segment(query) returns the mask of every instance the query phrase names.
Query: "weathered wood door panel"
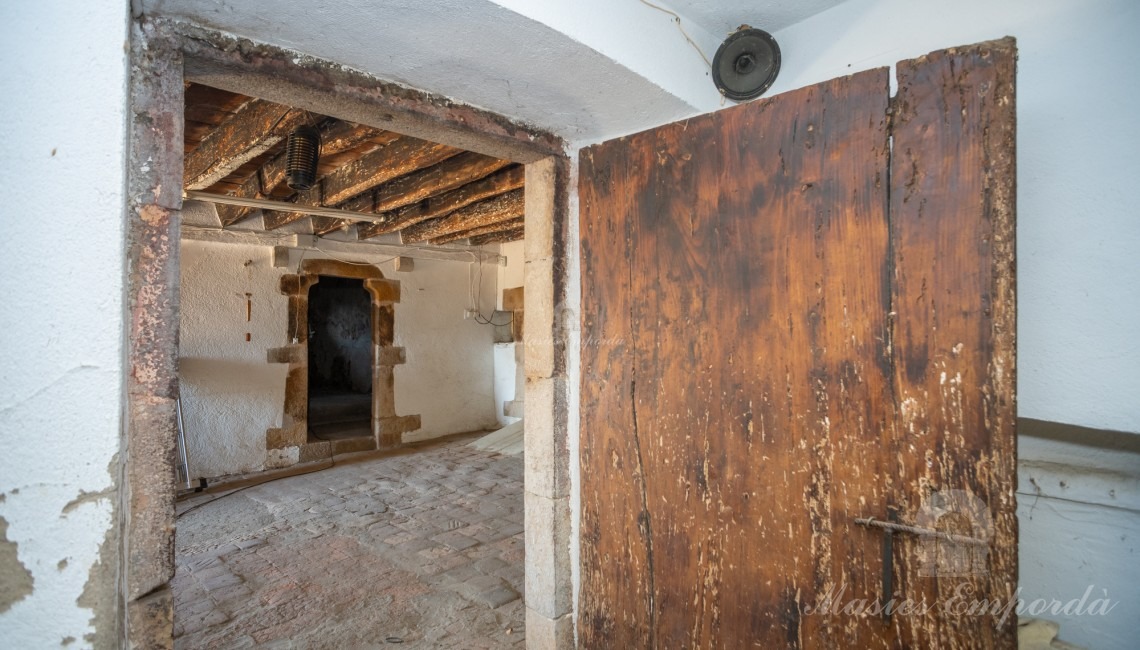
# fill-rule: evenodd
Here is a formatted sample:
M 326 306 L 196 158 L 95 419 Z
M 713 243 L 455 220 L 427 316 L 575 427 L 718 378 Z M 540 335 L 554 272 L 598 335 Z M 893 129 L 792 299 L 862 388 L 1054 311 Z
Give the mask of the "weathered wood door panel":
M 887 69 L 866 72 L 591 147 L 582 153 L 580 183 L 583 292 L 581 587 L 578 640 L 586 648 L 1012 647 L 1015 621 L 949 614 L 937 606 L 963 587 L 977 599 L 1008 598 L 1016 582 L 1013 446 L 1013 43 L 1004 41 L 941 52 L 900 65 L 900 94 L 890 101 Z M 919 524 L 953 493 L 983 503 L 989 555 L 967 575 L 929 577 L 927 540 L 899 539 L 894 553 L 896 597 L 929 603 L 925 611 L 898 612 L 887 622 L 875 611 L 832 611 L 860 598 L 877 604 L 882 586 L 881 531 L 857 526 L 853 519 L 899 510 L 901 521 Z

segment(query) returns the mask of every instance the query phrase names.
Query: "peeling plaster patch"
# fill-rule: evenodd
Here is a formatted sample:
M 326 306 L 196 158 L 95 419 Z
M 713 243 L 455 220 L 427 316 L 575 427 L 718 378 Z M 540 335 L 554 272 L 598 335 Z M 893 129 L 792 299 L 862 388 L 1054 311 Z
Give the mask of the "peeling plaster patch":
M 115 648 L 119 637 L 116 613 L 115 574 L 118 552 L 116 541 L 118 537 L 115 527 L 109 527 L 99 548 L 97 561 L 91 566 L 83 591 L 75 601 L 79 606 L 91 610 L 90 628 L 98 632 L 90 632 L 84 635 L 84 641 L 96 648 Z
M 6 611 L 14 604 L 32 593 L 34 580 L 31 574 L 18 558 L 17 544 L 7 539 L 8 521 L 0 516 L 0 614 Z
M 109 498 L 114 492 L 113 487 L 108 489 L 95 492 L 87 492 L 81 490 L 79 496 L 67 503 L 61 511 L 61 515 L 66 515 L 73 511 L 80 506 L 89 502 L 95 502 Z
M 65 647 L 75 642 L 76 639 L 72 636 L 68 636 L 63 638 L 60 645 Z

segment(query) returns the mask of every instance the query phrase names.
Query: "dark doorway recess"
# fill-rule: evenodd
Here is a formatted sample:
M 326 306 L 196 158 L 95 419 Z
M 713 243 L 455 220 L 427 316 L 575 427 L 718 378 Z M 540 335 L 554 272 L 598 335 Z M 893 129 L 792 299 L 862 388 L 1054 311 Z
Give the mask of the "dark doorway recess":
M 320 276 L 319 282 L 311 286 L 309 298 L 309 320 L 308 370 L 309 376 L 309 439 L 330 440 L 371 436 L 373 370 L 372 319 L 371 299 L 362 279 Z

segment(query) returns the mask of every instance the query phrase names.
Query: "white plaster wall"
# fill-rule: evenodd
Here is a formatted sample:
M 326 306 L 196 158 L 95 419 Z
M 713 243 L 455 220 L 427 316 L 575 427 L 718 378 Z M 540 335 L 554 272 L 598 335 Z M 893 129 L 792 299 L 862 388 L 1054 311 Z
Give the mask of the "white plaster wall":
M 710 32 L 722 38 L 742 24 L 746 24 L 772 32 L 782 29 L 839 4 L 845 0 L 670 0 L 668 5 L 685 17 L 701 25 Z
M 421 414 L 421 430 L 403 434 L 405 442 L 426 439 L 454 433 L 496 428 L 494 379 L 493 328 L 464 317 L 464 309 L 469 306 L 472 283 L 478 285 L 478 306 L 485 319 L 490 317 L 497 293 L 496 266 L 483 263 L 481 278 L 476 264 L 417 259 L 412 273 L 393 273 L 391 262 L 381 265 L 384 276 L 401 281 L 401 301 L 396 307 L 396 345 L 406 348 L 407 363 L 395 368 L 397 414 Z
M 127 2 L 82 3 L 46 0 L 39 2 L 3 3 L 0 10 L 0 85 L 5 95 L 0 114 L 6 133 L 0 164 L 0 222 L 5 233 L 0 242 L 0 425 L 0 516 L 8 523 L 7 538 L 18 543 L 18 559 L 33 575 L 35 591 L 0 614 L 0 645 L 12 648 L 58 647 L 69 636 L 81 647 L 93 629 L 91 608 L 77 604 L 99 555 L 99 546 L 114 527 L 112 502 L 118 499 L 114 486 L 121 429 L 124 311 L 123 255 Z M 103 594 L 114 594 L 114 569 L 108 572 Z M 117 562 L 112 544 L 103 561 Z
M 287 365 L 266 363 L 266 350 L 288 344 L 293 335 L 287 331 L 287 298 L 278 291 L 280 276 L 296 272 L 303 254 L 292 251 L 288 268 L 273 268 L 270 247 L 183 241 L 182 250 L 181 377 L 188 452 L 192 476 L 215 477 L 265 469 L 265 435 L 268 428 L 281 426 Z M 473 264 L 416 259 L 413 273 L 395 273 L 393 261 L 385 257 L 352 256 L 344 259 L 376 263 L 386 277 L 401 282 L 401 302 L 395 306 L 395 345 L 405 347 L 408 362 L 395 368 L 396 411 L 401 415 L 421 414 L 421 429 L 404 435 L 406 442 L 496 427 L 492 328 L 463 318 L 474 285 L 479 279 Z M 480 305 L 485 316 L 489 316 L 497 289 L 496 267 L 483 265 Z M 252 322 L 246 323 L 245 292 L 253 293 Z M 302 259 L 318 259 L 326 256 L 309 251 Z M 251 332 L 251 342 L 245 343 L 245 332 Z
M 1038 599 L 1065 601 L 1081 598 L 1090 587 L 1089 600 L 1108 598 L 1116 605 L 1107 615 L 1091 614 L 1087 606 L 1082 615 L 1046 612 L 1037 615 L 1061 623 L 1061 639 L 1096 650 L 1134 650 L 1140 634 L 1140 454 L 1135 445 L 1132 450 L 1096 448 L 1070 441 L 1047 440 L 1023 434 L 1019 441 L 1018 500 L 1021 599 L 1029 604 Z
M 698 23 L 682 20 L 683 33 L 678 27 L 673 16 L 635 0 L 620 2 L 609 0 L 577 0 L 571 3 L 560 0 L 492 0 L 497 4 L 554 29 L 615 61 L 681 99 L 698 111 L 714 110 L 721 104 L 721 97 L 711 80 L 709 69 L 701 54 L 685 40 L 686 33 L 708 58 L 712 57 L 725 35 L 711 33 Z M 683 7 L 684 3 L 671 3 L 659 1 L 652 3 L 668 11 L 672 4 Z M 741 11 L 741 16 L 758 16 L 756 11 Z M 740 0 L 752 3 L 756 0 Z
M 287 365 L 266 363 L 267 349 L 287 345 L 287 298 L 279 292 L 279 279 L 285 270 L 273 267 L 270 247 L 213 244 L 183 240 L 181 266 L 181 300 L 179 373 L 188 460 L 192 477 L 215 477 L 263 470 L 266 459 L 266 429 L 281 426 Z M 246 321 L 246 293 L 252 293 L 251 322 Z M 251 336 L 250 342 L 244 341 L 247 331 Z
M 517 379 L 520 366 L 516 361 L 517 343 L 495 343 L 493 352 L 494 358 L 494 400 L 496 420 L 499 425 L 503 426 L 519 420 L 520 418 L 506 416 L 504 412 L 504 403 L 523 396 L 516 394 Z

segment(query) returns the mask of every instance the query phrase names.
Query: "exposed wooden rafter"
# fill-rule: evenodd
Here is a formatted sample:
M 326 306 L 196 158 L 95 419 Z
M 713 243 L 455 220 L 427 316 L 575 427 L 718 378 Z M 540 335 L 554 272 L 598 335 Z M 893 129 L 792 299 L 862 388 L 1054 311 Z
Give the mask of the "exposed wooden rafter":
M 442 194 L 431 196 L 418 203 L 381 215 L 385 218 L 383 222 L 358 226 L 358 239 L 365 239 L 397 231 L 408 226 L 430 219 L 444 216 L 458 209 L 503 193 L 523 187 L 525 180 L 525 168 L 521 165 L 516 165 L 451 191 Z
M 205 189 L 216 183 L 247 162 L 261 155 L 279 143 L 292 129 L 312 118 L 306 112 L 257 99 L 253 99 L 241 106 L 232 116 L 203 138 L 198 147 L 188 155 L 184 169 L 184 188 L 194 190 Z
M 471 152 L 464 152 L 431 167 L 397 178 L 374 189 L 371 195 L 365 193 L 344 203 L 341 208 L 356 211 L 368 210 L 376 212 L 386 212 L 424 200 L 431 196 L 463 186 L 509 165 L 509 161 L 494 158 Z M 345 221 L 327 225 L 329 231 L 339 229 L 349 225 L 354 222 Z
M 376 192 L 375 211 L 386 212 L 418 202 L 431 196 L 457 188 L 484 177 L 508 165 L 509 161 L 494 158 L 471 152 L 466 152 L 426 170 L 396 179 L 378 188 Z
M 525 210 L 524 191 L 519 189 L 459 209 L 444 217 L 423 221 L 400 230 L 403 243 L 421 242 L 451 234 L 467 231 L 484 226 L 517 218 L 523 215 Z
M 458 149 L 441 144 L 405 137 L 397 140 L 366 155 L 326 176 L 318 186 L 307 192 L 298 194 L 296 202 L 303 205 L 333 207 L 350 198 L 388 181 L 435 164 L 461 153 Z M 266 229 L 275 229 L 302 218 L 303 213 L 270 213 L 266 215 Z
M 352 220 L 316 216 L 312 218 L 313 230 L 313 234 L 320 236 L 334 232 L 343 229 L 356 222 Z
M 321 133 L 321 157 L 325 158 L 349 151 L 367 143 L 382 145 L 388 144 L 401 136 L 397 134 L 337 120 L 322 126 Z M 285 184 L 286 160 L 284 149 L 267 162 L 243 183 L 239 189 L 229 194 L 241 198 L 266 198 L 273 195 L 274 191 Z M 255 209 L 241 206 L 220 206 L 218 208 L 219 218 L 223 226 L 232 225 L 252 213 Z
M 524 228 L 520 227 L 512 229 L 473 237 L 469 239 L 469 244 L 473 246 L 480 246 L 498 243 L 506 243 L 519 240 L 524 238 L 525 234 Z
M 439 245 L 496 233 L 509 230 L 514 230 L 524 227 L 525 217 L 519 217 L 507 221 L 495 223 L 465 231 L 454 233 L 431 239 L 430 243 L 434 245 Z
M 398 232 L 403 242 L 458 242 L 521 236 L 525 168 L 511 161 L 353 123 L 195 83 L 186 84 L 184 197 L 214 203 L 216 211 L 201 214 L 200 224 L 243 232 L 260 232 L 271 238 L 299 232 L 320 236 L 353 226 L 355 239 L 361 242 Z M 321 153 L 312 190 L 295 192 L 286 185 L 286 140 L 290 132 L 304 123 L 321 129 Z

